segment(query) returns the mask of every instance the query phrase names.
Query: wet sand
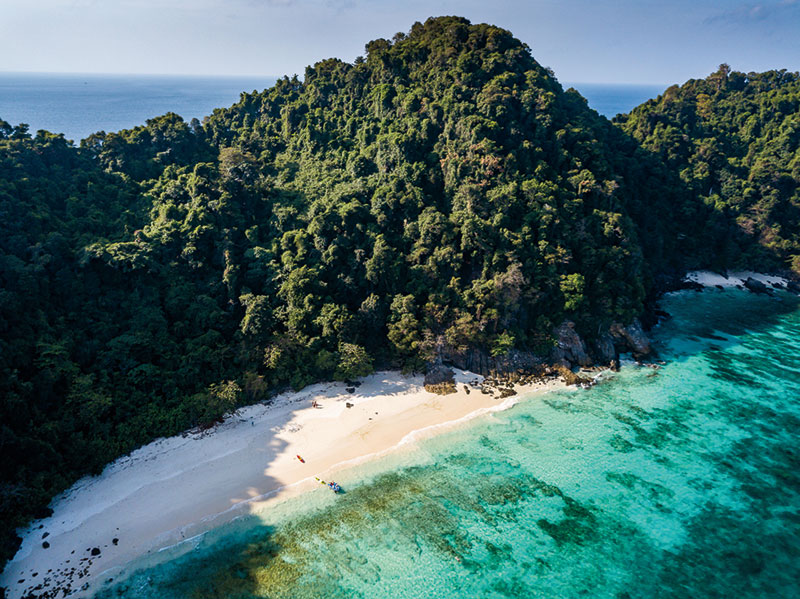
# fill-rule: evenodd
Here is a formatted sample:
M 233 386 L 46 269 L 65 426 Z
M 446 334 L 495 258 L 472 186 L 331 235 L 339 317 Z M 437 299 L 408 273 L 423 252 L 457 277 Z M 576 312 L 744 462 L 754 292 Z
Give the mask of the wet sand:
M 23 544 L 0 578 L 11 599 L 33 592 L 37 597 L 62 596 L 65 589 L 74 597 L 86 596 L 132 559 L 172 546 L 241 515 L 264 509 L 266 502 L 281 500 L 319 485 L 314 477 L 329 478 L 336 470 L 373 458 L 477 415 L 511 406 L 520 396 L 500 399 L 498 391 L 487 395 L 471 385 L 483 380 L 479 375 L 456 370 L 457 393 L 441 396 L 424 391 L 421 376 L 406 376 L 396 372 L 378 372 L 362 380 L 356 388 L 340 383 L 323 383 L 278 396 L 269 403 L 245 407 L 210 431 L 189 433 L 156 441 L 109 465 L 100 476 L 84 478 L 52 502 L 53 516 L 36 522 L 23 532 Z M 515 387 L 518 395 L 564 387 L 561 380 Z

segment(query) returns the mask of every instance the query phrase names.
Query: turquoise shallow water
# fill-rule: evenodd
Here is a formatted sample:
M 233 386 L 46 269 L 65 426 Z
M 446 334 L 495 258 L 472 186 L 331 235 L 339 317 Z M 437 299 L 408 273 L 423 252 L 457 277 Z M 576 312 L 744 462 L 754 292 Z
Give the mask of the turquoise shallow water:
M 212 533 L 195 549 L 162 564 L 145 568 L 96 596 L 136 598 L 354 597 L 403 599 L 415 597 L 608 597 L 613 599 L 711 597 L 800 597 L 800 309 L 796 297 L 765 298 L 733 290 L 671 295 L 661 303 L 674 317 L 657 328 L 656 344 L 668 364 L 659 370 L 631 365 L 589 390 L 545 394 L 424 442 L 414 449 L 344 474 L 346 494 L 336 497 L 322 489 Z

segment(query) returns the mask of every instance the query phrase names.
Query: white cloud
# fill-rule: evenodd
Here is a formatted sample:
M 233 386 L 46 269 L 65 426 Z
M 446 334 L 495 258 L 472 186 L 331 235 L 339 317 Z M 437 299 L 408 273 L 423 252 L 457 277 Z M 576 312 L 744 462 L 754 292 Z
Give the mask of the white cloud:
M 723 23 L 729 23 L 738 24 L 780 19 L 795 18 L 800 17 L 800 2 L 796 0 L 778 0 L 770 2 L 743 4 L 733 9 L 721 12 L 706 19 L 706 24 Z

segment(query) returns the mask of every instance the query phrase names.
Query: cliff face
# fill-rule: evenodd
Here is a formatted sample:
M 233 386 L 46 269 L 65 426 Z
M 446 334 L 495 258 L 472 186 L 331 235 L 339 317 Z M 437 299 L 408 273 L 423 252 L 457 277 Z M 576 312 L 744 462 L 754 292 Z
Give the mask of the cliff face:
M 449 16 L 415 24 L 408 33 L 368 43 L 365 56 L 354 61 L 324 60 L 260 93 L 243 94 L 237 104 L 189 125 L 173 112 L 128 131 L 94 134 L 77 148 L 47 131 L 33 136 L 0 120 L 0 287 L 0 420 L 6 430 L 0 470 L 0 506 L 8 506 L 6 521 L 23 524 L 71 482 L 145 442 L 218 418 L 230 403 L 256 402 L 269 385 L 301 387 L 314 381 L 361 376 L 378 360 L 418 371 L 431 357 L 431 339 L 441 336 L 454 346 L 438 352 L 443 361 L 482 374 L 536 372 L 553 363 L 561 368 L 614 363 L 620 351 L 644 358 L 651 350 L 638 320 L 661 273 L 703 263 L 747 262 L 800 265 L 799 212 L 796 119 L 800 78 L 777 72 L 744 78 L 730 74 L 665 94 L 615 126 L 592 110 L 578 93 L 563 87 L 509 31 Z M 0 526 L 0 560 L 17 547 L 12 525 Z M 687 190 L 682 174 L 695 173 Z M 597 322 L 618 324 L 595 331 Z
M 619 323 L 612 324 L 609 331 L 610 335 L 616 340 L 614 344 L 618 344 L 627 349 L 632 353 L 635 359 L 641 359 L 650 355 L 652 351 L 649 339 L 645 333 L 638 318 L 625 327 Z
M 512 350 L 501 356 L 493 356 L 484 349 L 476 348 L 471 348 L 465 351 L 460 352 L 445 348 L 441 356 L 443 361 L 460 369 L 467 370 L 486 376 L 495 373 L 506 375 L 519 372 L 536 373 L 542 370 L 545 365 L 545 361 L 542 357 L 530 352 L 519 350 Z
M 652 356 L 653 352 L 649 339 L 642 326 L 641 322 L 636 318 L 628 326 L 617 322 L 611 324 L 607 331 L 600 334 L 590 346 L 584 341 L 576 331 L 573 322 L 566 321 L 554 331 L 558 341 L 550 357 L 553 363 L 560 364 L 570 368 L 595 364 L 602 365 L 618 366 L 620 353 L 630 353 L 637 361 Z
M 595 365 L 618 367 L 620 353 L 629 353 L 638 361 L 654 354 L 648 337 L 638 319 L 634 319 L 629 325 L 614 323 L 591 344 L 587 343 L 576 330 L 574 322 L 566 320 L 553 330 L 555 344 L 549 355 L 543 356 L 529 351 L 513 350 L 499 356 L 493 356 L 484 349 L 474 348 L 458 351 L 444 344 L 440 345 L 437 360 L 428 369 L 431 384 L 441 384 L 447 376 L 443 374 L 448 369 L 442 365 L 447 364 L 485 376 L 496 375 L 507 378 L 524 373 L 540 374 L 551 365 L 559 371 Z M 430 382 L 426 376 L 426 386 Z
M 570 321 L 565 321 L 553 331 L 556 341 L 556 345 L 551 353 L 550 359 L 555 363 L 563 364 L 568 367 L 572 365 L 577 366 L 587 366 L 591 365 L 593 361 L 587 353 L 587 348 L 585 343 L 575 330 L 575 324 Z

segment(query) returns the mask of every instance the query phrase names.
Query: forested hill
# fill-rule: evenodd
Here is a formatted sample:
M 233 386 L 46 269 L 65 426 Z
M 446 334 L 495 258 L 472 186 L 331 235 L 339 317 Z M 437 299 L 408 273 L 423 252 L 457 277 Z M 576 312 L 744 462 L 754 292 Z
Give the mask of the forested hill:
M 415 24 L 408 34 L 368 43 L 366 56 L 350 64 L 332 58 L 308 68 L 302 81 L 286 78 L 199 123 L 168 114 L 133 130 L 92 135 L 76 149 L 59 136 L 0 123 L 0 468 L 2 555 L 9 558 L 16 546 L 12 528 L 41 513 L 54 493 L 148 440 L 212 421 L 236 405 L 255 401 L 281 386 L 365 375 L 377 365 L 420 370 L 438 354 L 452 357 L 471 351 L 501 359 L 513 348 L 547 358 L 554 346 L 555 328 L 568 319 L 590 343 L 606 338 L 611 323 L 631 323 L 659 275 L 712 261 L 702 235 L 706 221 L 728 225 L 731 212 L 709 205 L 675 156 L 664 160 L 647 127 L 646 105 L 618 127 L 592 111 L 575 91 L 564 91 L 552 74 L 537 63 L 526 46 L 502 29 L 447 16 Z M 747 226 L 773 229 L 792 217 L 773 210 Z M 778 137 L 763 126 L 764 148 Z M 781 205 L 797 207 L 790 193 Z
M 706 207 L 704 217 L 687 224 L 686 234 L 699 240 L 693 256 L 697 262 L 718 269 L 737 267 L 772 269 L 790 268 L 800 274 L 800 75 L 783 70 L 760 73 L 740 73 L 723 66 L 707 78 L 668 88 L 659 98 L 649 101 L 617 120 L 617 124 L 660 158 L 678 176 L 693 204 Z

